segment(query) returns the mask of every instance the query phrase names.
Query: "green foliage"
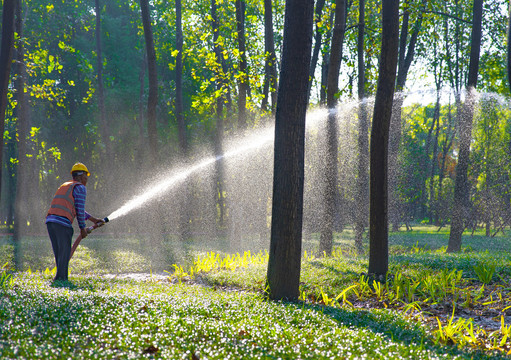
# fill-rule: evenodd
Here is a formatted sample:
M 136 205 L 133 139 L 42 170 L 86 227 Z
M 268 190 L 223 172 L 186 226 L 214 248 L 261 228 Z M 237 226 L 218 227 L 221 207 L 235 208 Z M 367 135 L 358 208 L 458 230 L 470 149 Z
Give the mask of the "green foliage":
M 0 290 L 5 291 L 9 288 L 12 287 L 14 280 L 11 273 L 9 272 L 8 271 L 7 267 L 7 263 L 2 266 L 2 267 L 0 271 Z
M 372 312 L 347 310 L 303 304 L 268 302 L 259 295 L 235 292 L 224 292 L 202 287 L 171 285 L 163 283 L 126 281 L 85 278 L 75 279 L 73 286 L 50 287 L 47 280 L 36 275 L 20 274 L 16 281 L 19 287 L 0 299 L 0 318 L 5 325 L 0 339 L 3 345 L 0 350 L 2 357 L 45 358 L 94 358 L 127 357 L 176 358 L 193 356 L 221 359 L 231 356 L 248 359 L 275 357 L 288 358 L 338 358 L 346 355 L 414 359 L 430 359 L 440 354 L 449 358 L 468 358 L 462 353 L 453 353 L 447 348 L 435 346 L 419 328 L 397 314 L 379 310 Z
M 478 278 L 480 282 L 484 284 L 488 284 L 492 281 L 496 266 L 494 263 L 487 263 L 481 262 L 473 267 L 474 271 Z

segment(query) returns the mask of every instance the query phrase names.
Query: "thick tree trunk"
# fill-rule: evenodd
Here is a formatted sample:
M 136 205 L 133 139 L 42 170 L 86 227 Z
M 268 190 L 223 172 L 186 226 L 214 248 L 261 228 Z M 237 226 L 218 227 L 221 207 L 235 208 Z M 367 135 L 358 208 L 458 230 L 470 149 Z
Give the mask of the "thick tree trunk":
M 359 102 L 358 117 L 358 159 L 357 170 L 358 174 L 357 181 L 357 196 L 356 201 L 357 203 L 355 229 L 355 246 L 358 253 L 363 253 L 363 235 L 368 216 L 368 203 L 369 199 L 368 176 L 369 147 L 368 134 L 368 119 L 367 110 L 365 102 L 365 73 L 364 50 L 365 16 L 365 0 L 359 0 L 359 15 L 357 45 L 358 73 L 358 96 Z
M 149 145 L 150 155 L 153 166 L 158 163 L 158 147 L 156 113 L 158 98 L 157 70 L 156 61 L 156 55 L 154 45 L 150 14 L 148 0 L 140 0 L 140 4 L 142 17 L 146 47 L 148 68 L 149 88 L 147 110 L 147 122 Z
M 388 171 L 388 150 L 389 130 L 392 112 L 393 98 L 395 87 L 399 31 L 399 0 L 382 0 L 382 43 L 380 59 L 380 63 L 371 134 L 370 155 L 370 228 L 369 273 L 379 276 L 385 276 L 388 270 L 388 221 L 387 204 L 388 195 L 387 191 Z
M 271 240 L 267 276 L 267 282 L 270 298 L 275 300 L 284 299 L 296 299 L 299 295 L 299 288 L 301 253 L 303 208 L 305 117 L 307 106 L 308 79 L 312 44 L 313 0 L 286 0 L 286 6 L 282 60 L 275 128 L 274 175 L 271 229 Z
M 265 38 L 265 76 L 263 88 L 263 98 L 261 106 L 262 110 L 265 111 L 269 103 L 269 98 L 271 98 L 271 110 L 272 114 L 275 112 L 277 96 L 277 79 L 276 58 L 274 42 L 272 0 L 264 0 L 264 16 Z
M 346 0 L 338 0 L 336 4 L 335 13 L 335 20 L 329 62 L 327 86 L 327 106 L 330 110 L 326 127 L 326 155 L 323 178 L 324 180 L 323 196 L 324 212 L 322 217 L 319 250 L 326 255 L 331 255 L 333 246 L 333 237 L 334 221 L 337 208 L 338 191 L 337 186 L 338 164 L 338 132 L 336 111 L 339 75 L 342 57 L 343 46 L 346 23 Z
M 459 125 L 459 152 L 458 163 L 456 167 L 456 174 L 454 194 L 454 206 L 452 216 L 451 228 L 448 245 L 447 252 L 457 252 L 461 251 L 462 236 L 465 226 L 464 221 L 466 218 L 468 210 L 470 186 L 468 180 L 468 170 L 473 117 L 476 98 L 476 91 L 477 79 L 479 67 L 479 60 L 482 32 L 482 24 L 483 0 L 474 0 L 470 57 L 466 99 Z
M 238 48 L 240 55 L 240 62 L 239 66 L 240 72 L 240 76 L 238 80 L 238 87 L 239 91 L 238 98 L 238 125 L 241 130 L 245 130 L 247 126 L 246 111 L 246 99 L 248 92 L 248 76 L 247 61 L 245 31 L 245 11 L 246 5 L 244 0 L 236 0 L 236 16 L 237 30 Z
M 8 87 L 13 53 L 14 31 L 14 21 L 16 4 L 16 0 L 4 0 L 3 4 L 2 21 L 2 35 L 0 49 L 0 128 L 0 132 L 2 141 L 0 141 L 0 159 L 3 159 L 3 143 L 5 116 L 8 100 Z M 1 191 L 2 167 L 0 165 L 0 193 Z

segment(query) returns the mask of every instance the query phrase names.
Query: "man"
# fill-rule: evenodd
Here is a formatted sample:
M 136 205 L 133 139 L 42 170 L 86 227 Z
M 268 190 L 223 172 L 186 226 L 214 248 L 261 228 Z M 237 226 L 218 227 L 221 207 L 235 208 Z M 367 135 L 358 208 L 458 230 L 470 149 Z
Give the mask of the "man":
M 73 180 L 62 184 L 56 192 L 46 217 L 46 223 L 55 258 L 57 270 L 55 281 L 59 280 L 64 281 L 68 281 L 68 270 L 73 232 L 72 224 L 76 216 L 82 239 L 87 236 L 85 220 L 89 220 L 94 223 L 103 222 L 103 220 L 93 217 L 85 211 L 86 189 L 85 187 L 90 174 L 87 168 L 84 164 L 78 162 L 72 166 L 71 172 Z

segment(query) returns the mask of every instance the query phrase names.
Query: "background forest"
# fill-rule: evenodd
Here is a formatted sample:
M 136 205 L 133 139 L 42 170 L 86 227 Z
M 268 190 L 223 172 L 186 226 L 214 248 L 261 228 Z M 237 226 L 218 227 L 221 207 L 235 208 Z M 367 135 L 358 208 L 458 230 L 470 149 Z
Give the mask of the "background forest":
M 14 225 L 15 238 L 23 233 L 44 234 L 44 217 L 56 187 L 69 178 L 69 170 L 75 161 L 85 162 L 92 174 L 88 186 L 87 211 L 105 217 L 155 180 L 172 176 L 207 156 L 217 156 L 251 142 L 273 124 L 283 31 L 284 2 L 279 0 L 196 1 L 58 1 L 24 0 L 17 13 L 15 43 L 5 123 L 0 218 L 8 230 Z M 425 222 L 442 227 L 451 221 L 460 126 L 467 79 L 473 2 L 466 0 L 437 1 L 403 0 L 400 5 L 400 37 L 397 83 L 389 146 L 390 186 L 389 220 L 395 230 Z M 332 94 L 337 106 L 338 137 L 335 188 L 335 231 L 355 227 L 357 246 L 361 248 L 368 221 L 367 181 L 369 124 L 362 125 L 370 110 L 376 88 L 381 36 L 381 5 L 379 1 L 346 0 L 340 50 L 332 45 L 339 16 L 334 1 L 318 0 L 315 5 L 314 35 L 310 82 L 305 188 L 304 233 L 313 234 L 321 231 L 322 198 L 326 148 L 321 119 L 326 120 L 327 90 L 333 75 L 329 71 L 331 49 L 341 54 L 337 90 Z M 228 238 L 232 248 L 243 248 L 243 239 L 269 240 L 269 221 L 271 206 L 272 146 L 262 146 L 248 156 L 201 170 L 145 207 L 109 225 L 110 231 L 157 234 L 184 239 L 206 233 Z M 511 124 L 506 69 L 506 33 L 508 18 L 507 1 L 484 1 L 477 104 L 475 109 L 468 176 L 471 187 L 467 218 L 472 229 L 483 225 L 489 237 L 511 223 Z

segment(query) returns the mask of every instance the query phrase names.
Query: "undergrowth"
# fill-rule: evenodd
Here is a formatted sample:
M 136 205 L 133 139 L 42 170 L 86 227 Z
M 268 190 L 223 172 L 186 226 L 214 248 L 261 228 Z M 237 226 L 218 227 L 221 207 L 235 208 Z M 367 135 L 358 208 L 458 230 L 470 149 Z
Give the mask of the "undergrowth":
M 395 241 L 390 249 L 390 268 L 386 280 L 377 281 L 366 274 L 367 257 L 358 255 L 344 246 L 338 246 L 330 257 L 305 251 L 302 261 L 300 299 L 296 302 L 270 302 L 264 296 L 268 255 L 266 251 L 226 254 L 212 251 L 201 253 L 187 266 L 175 264 L 164 277 L 149 277 L 148 282 L 108 278 L 86 271 L 72 274 L 70 283 L 51 283 L 55 270 L 11 272 L 6 264 L 0 271 L 0 358 L 72 358 L 179 358 L 186 359 L 265 358 L 302 359 L 363 358 L 398 358 L 421 359 L 450 358 L 470 359 L 505 358 L 511 356 L 511 255 L 507 252 L 476 251 L 468 247 L 460 254 L 446 254 L 443 247 L 424 245 L 422 237 L 417 236 L 410 247 Z M 83 269 L 95 266 L 96 258 L 83 248 L 78 259 Z M 110 254 L 129 264 L 144 262 L 141 258 Z

